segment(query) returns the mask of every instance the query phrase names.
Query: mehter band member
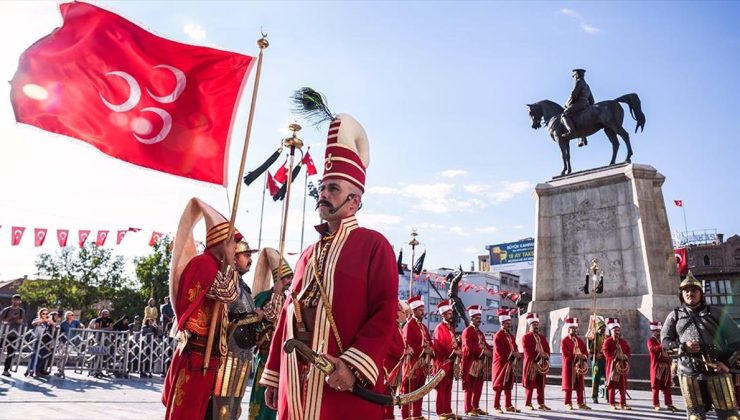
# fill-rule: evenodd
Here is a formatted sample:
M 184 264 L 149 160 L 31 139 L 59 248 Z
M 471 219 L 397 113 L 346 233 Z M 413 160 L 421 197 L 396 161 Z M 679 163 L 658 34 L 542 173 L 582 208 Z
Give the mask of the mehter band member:
M 631 356 L 631 350 L 627 342 L 621 336 L 621 327 L 618 318 L 609 318 L 607 321 L 607 329 L 611 335 L 604 342 L 602 350 L 606 359 L 606 381 L 609 403 L 612 410 L 617 410 L 615 399 L 616 390 L 620 392 L 620 403 L 619 408 L 623 410 L 631 410 L 631 407 L 626 404 L 626 392 L 629 370 L 629 359 Z
M 484 415 L 488 415 L 488 413 L 479 407 L 482 389 L 491 361 L 493 355 L 492 346 L 487 343 L 484 333 L 480 329 L 480 325 L 482 321 L 482 309 L 480 305 L 472 305 L 468 307 L 468 314 L 471 324 L 463 331 L 462 338 L 462 350 L 463 354 L 462 375 L 462 380 L 465 402 L 464 409 L 467 416 L 474 417 Z
M 443 300 L 438 303 L 438 312 L 442 316 L 443 320 L 435 329 L 433 340 L 434 353 L 435 353 L 434 363 L 435 371 L 444 370 L 445 375 L 441 382 L 436 387 L 437 394 L 436 399 L 436 411 L 441 420 L 458 419 L 457 415 L 452 411 L 452 386 L 455 378 L 453 372 L 455 368 L 459 365 L 461 353 L 455 332 L 453 322 L 453 310 L 451 302 L 447 300 Z
M 530 331 L 524 335 L 522 339 L 522 343 L 524 356 L 523 363 L 523 386 L 525 390 L 525 407 L 529 410 L 534 410 L 532 403 L 532 395 L 535 389 L 537 392 L 537 396 L 538 410 L 548 411 L 552 410 L 545 404 L 545 394 L 544 389 L 546 382 L 546 376 L 550 366 L 550 348 L 546 337 L 539 333 L 539 319 L 537 313 L 528 313 L 526 317 L 526 321 Z
M 564 392 L 564 402 L 566 410 L 573 410 L 572 399 L 572 392 L 575 390 L 578 407 L 579 409 L 588 410 L 592 409 L 584 402 L 584 376 L 588 370 L 588 364 L 587 360 L 588 354 L 586 344 L 578 335 L 578 318 L 572 317 L 567 317 L 564 322 L 564 328 L 567 332 L 567 336 L 561 340 L 562 366 L 562 389 Z
M 652 400 L 655 411 L 660 411 L 659 395 L 662 390 L 664 396 L 665 404 L 670 411 L 675 412 L 679 410 L 673 405 L 671 392 L 672 382 L 671 367 L 672 359 L 662 345 L 660 341 L 660 332 L 662 328 L 662 324 L 658 321 L 650 322 L 649 329 L 650 327 L 651 335 L 647 342 L 648 349 L 650 356 L 650 377 L 652 393 Z
M 402 393 L 407 393 L 423 385 L 427 376 L 431 374 L 434 355 L 431 336 L 427 327 L 423 322 L 425 315 L 425 305 L 421 296 L 416 296 L 407 300 L 413 315 L 404 327 L 404 339 L 412 351 L 403 366 L 403 379 L 401 385 Z M 411 418 L 417 419 L 421 417 L 423 398 L 411 404 L 402 406 L 402 418 L 406 419 Z
M 515 373 L 518 363 L 522 356 L 518 349 L 515 338 L 511 332 L 512 321 L 508 309 L 499 309 L 498 316 L 501 327 L 498 332 L 494 335 L 492 373 L 492 384 L 494 392 L 494 411 L 499 414 L 503 413 L 500 400 L 502 390 L 505 396 L 505 408 L 507 412 L 517 412 L 521 411 L 512 404 L 512 391 L 515 380 Z

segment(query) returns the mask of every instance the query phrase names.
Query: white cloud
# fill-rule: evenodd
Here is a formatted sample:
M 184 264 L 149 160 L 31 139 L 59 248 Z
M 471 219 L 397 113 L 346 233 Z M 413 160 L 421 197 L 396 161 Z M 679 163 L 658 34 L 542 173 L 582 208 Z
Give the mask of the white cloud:
M 464 249 L 464 251 L 465 253 L 478 254 L 482 252 L 479 248 L 475 247 L 468 247 Z
M 183 32 L 190 38 L 195 41 L 202 41 L 206 39 L 206 29 L 202 26 L 198 24 L 192 23 L 187 23 L 183 28 Z
M 575 18 L 580 18 L 580 14 L 574 10 L 572 9 L 566 8 L 562 8 L 559 12 L 567 16 Z
M 451 170 L 446 170 L 442 172 L 441 173 L 442 176 L 448 178 L 454 178 L 459 176 L 463 176 L 467 175 L 468 172 L 465 170 L 449 169 Z
M 525 227 L 524 225 L 518 224 L 517 225 L 513 225 L 512 228 L 513 229 L 524 229 Z
M 449 231 L 450 233 L 461 236 L 469 236 L 469 234 L 465 229 L 460 226 L 454 226 L 449 229 Z
M 476 228 L 476 232 L 481 233 L 493 233 L 498 231 L 498 228 L 494 226 L 486 226 L 484 227 L 480 227 Z
M 361 225 L 373 229 L 381 231 L 390 227 L 390 226 L 399 224 L 402 220 L 402 218 L 398 216 L 386 214 L 381 214 L 365 213 L 359 212 L 357 217 Z
M 591 35 L 597 34 L 600 30 L 600 29 L 586 23 L 581 23 L 581 29 L 585 32 Z
M 530 181 L 502 181 L 489 185 L 473 185 L 465 186 L 464 189 L 472 194 L 483 197 L 495 204 L 497 204 L 508 200 L 520 193 L 528 190 L 532 188 Z
M 471 193 L 476 194 L 481 193 L 486 190 L 487 187 L 483 185 L 466 185 L 468 186 L 464 186 L 464 190 Z

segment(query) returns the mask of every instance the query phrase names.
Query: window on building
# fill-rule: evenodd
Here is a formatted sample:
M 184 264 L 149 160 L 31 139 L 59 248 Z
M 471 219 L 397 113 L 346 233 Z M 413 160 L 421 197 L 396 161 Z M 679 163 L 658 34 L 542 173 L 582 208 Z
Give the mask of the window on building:
M 495 315 L 486 315 L 486 322 L 487 324 L 491 324 L 498 325 L 499 323 L 498 317 Z
M 709 304 L 722 305 L 733 305 L 734 303 L 733 295 L 731 285 L 731 281 L 726 279 L 721 280 L 715 280 L 705 281 L 706 300 Z
M 703 262 L 704 266 L 709 266 L 711 262 L 710 259 L 711 258 L 707 255 L 706 254 L 703 258 Z
M 488 282 L 486 284 L 487 288 L 491 289 L 497 292 L 499 291 L 499 285 L 494 283 Z
M 442 319 L 438 312 L 433 312 L 429 314 L 430 321 L 434 323 L 438 323 L 442 321 Z
M 734 251 L 734 259 L 737 266 L 740 266 L 740 248 L 739 248 Z
M 498 309 L 500 305 L 500 302 L 496 300 L 492 299 L 486 299 L 486 302 L 487 308 L 492 309 Z
M 506 278 L 502 277 L 500 281 L 501 285 L 506 285 L 508 284 L 508 280 Z
M 430 297 L 429 300 L 429 306 L 432 307 L 436 307 L 436 305 L 440 302 L 440 298 L 434 297 Z

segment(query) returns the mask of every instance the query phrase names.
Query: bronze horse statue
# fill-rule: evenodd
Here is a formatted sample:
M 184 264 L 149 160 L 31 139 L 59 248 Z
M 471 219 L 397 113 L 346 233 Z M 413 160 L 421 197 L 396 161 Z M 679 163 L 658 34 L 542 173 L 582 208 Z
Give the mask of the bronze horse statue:
M 574 116 L 573 121 L 575 128 L 575 132 L 568 135 L 566 127 L 562 124 L 561 117 L 564 108 L 552 101 L 548 100 L 539 101 L 533 104 L 527 104 L 533 129 L 537 129 L 546 124 L 551 138 L 560 146 L 564 168 L 560 175 L 571 174 L 570 153 L 570 140 L 589 136 L 603 129 L 612 145 L 612 157 L 609 165 L 614 165 L 619 145 L 617 134 L 621 137 L 627 148 L 627 154 L 625 162 L 629 163 L 633 154 L 630 142 L 629 133 L 623 128 L 624 112 L 619 102 L 627 104 L 629 108 L 631 115 L 637 122 L 635 133 L 639 130 L 643 131 L 646 119 L 641 109 L 641 102 L 637 94 L 631 93 L 615 99 L 596 103 L 589 109 Z

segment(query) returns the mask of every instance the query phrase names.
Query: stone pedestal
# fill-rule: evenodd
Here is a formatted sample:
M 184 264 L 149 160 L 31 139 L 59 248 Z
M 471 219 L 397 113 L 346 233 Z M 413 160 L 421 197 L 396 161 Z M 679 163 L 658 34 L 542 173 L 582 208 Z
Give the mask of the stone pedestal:
M 662 320 L 678 304 L 677 295 L 678 278 L 662 189 L 665 177 L 648 165 L 624 164 L 596 169 L 556 178 L 535 188 L 536 212 L 536 234 L 534 258 L 533 300 L 529 305 L 529 311 L 538 313 L 542 322 L 541 329 L 549 338 L 553 352 L 559 352 L 564 318 L 570 315 L 580 318 L 580 335 L 585 334 L 592 305 L 592 295 L 585 295 L 581 290 L 592 258 L 597 258 L 604 275 L 604 292 L 596 298 L 597 315 L 620 318 L 624 337 L 629 343 L 634 353 L 646 353 L 650 320 Z M 518 329 L 520 336 L 526 329 L 526 324 L 522 318 Z M 593 282 L 589 290 L 593 294 Z

